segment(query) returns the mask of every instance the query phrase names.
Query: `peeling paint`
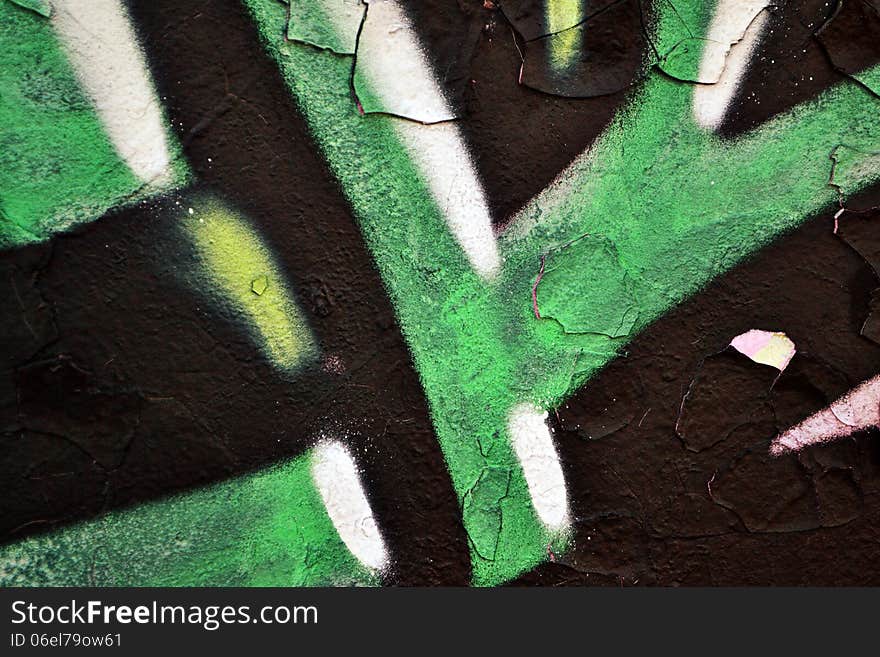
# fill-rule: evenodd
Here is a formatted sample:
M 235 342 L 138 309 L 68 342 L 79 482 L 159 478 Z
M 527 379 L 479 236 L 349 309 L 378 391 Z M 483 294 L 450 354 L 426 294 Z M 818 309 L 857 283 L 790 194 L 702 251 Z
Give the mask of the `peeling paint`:
M 773 332 L 754 329 L 737 336 L 732 339 L 730 346 L 757 363 L 768 365 L 777 369 L 781 372 L 785 370 L 797 351 L 794 343 L 784 332 Z

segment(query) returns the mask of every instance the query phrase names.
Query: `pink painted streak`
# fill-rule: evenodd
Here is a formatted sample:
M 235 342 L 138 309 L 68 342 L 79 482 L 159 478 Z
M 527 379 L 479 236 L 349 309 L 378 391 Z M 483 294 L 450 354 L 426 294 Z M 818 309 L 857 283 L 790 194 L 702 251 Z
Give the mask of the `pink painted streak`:
M 880 375 L 856 387 L 832 404 L 776 437 L 771 444 L 769 453 L 776 455 L 799 450 L 808 445 L 823 443 L 849 436 L 860 430 L 880 426 Z

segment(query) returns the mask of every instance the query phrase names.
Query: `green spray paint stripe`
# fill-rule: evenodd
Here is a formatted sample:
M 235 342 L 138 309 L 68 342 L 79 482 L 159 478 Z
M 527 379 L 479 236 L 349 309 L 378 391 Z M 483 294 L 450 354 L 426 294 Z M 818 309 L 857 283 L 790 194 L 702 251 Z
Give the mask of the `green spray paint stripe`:
M 117 154 L 106 134 L 90 100 L 86 97 L 49 21 L 41 15 L 6 0 L 0 0 L 0 129 L 0 249 L 45 239 L 54 233 L 99 216 L 112 207 L 135 202 L 156 193 L 135 177 Z M 171 187 L 185 183 L 189 174 L 173 135 L 168 131 L 168 141 L 172 157 Z
M 534 324 L 535 357 L 552 363 L 579 357 L 578 371 L 565 397 L 608 361 L 608 354 L 595 354 L 595 336 L 566 335 L 557 324 L 537 321 L 524 301 L 535 280 L 541 255 L 584 234 L 600 236 L 614 243 L 620 266 L 610 271 L 590 272 L 587 298 L 593 307 L 611 304 L 620 277 L 625 275 L 632 285 L 639 313 L 630 338 L 677 303 L 700 290 L 708 281 L 836 200 L 836 191 L 828 185 L 831 163 L 830 156 L 838 144 L 858 144 L 862 161 L 870 163 L 871 153 L 880 147 L 880 115 L 876 101 L 854 84 L 845 84 L 730 144 L 695 127 L 690 119 L 690 89 L 655 75 L 636 104 L 640 108 L 615 125 L 570 176 L 572 181 L 562 195 L 553 190 L 535 200 L 518 221 L 531 228 L 525 236 L 518 225 L 501 242 L 506 265 L 503 286 L 510 296 L 519 298 L 521 321 Z M 557 285 L 583 286 L 583 263 L 574 255 L 558 265 L 570 275 L 558 279 Z M 850 194 L 880 178 L 877 164 L 856 169 L 859 175 L 848 180 Z M 561 400 L 555 385 L 535 389 L 539 398 Z M 586 303 L 581 312 L 590 316 Z
M 507 312 L 486 289 L 447 230 L 442 217 L 395 132 L 394 117 L 359 115 L 349 93 L 350 60 L 281 39 L 286 22 L 283 7 L 267 0 L 247 0 L 271 54 L 276 58 L 286 81 L 302 109 L 317 140 L 353 207 L 397 310 L 424 385 L 438 437 L 463 509 L 463 521 L 472 541 L 473 576 L 475 584 L 493 584 L 509 579 L 546 558 L 549 543 L 561 550 L 564 539 L 546 530 L 536 517 L 521 469 L 508 439 L 507 417 L 528 388 L 519 382 L 518 361 L 506 348 L 512 326 Z M 509 473 L 509 483 L 503 493 L 496 496 L 498 473 Z M 482 495 L 481 487 L 488 486 L 493 490 Z M 494 509 L 484 508 L 495 497 Z
M 338 536 L 312 480 L 313 452 L 293 460 L 245 477 L 130 509 L 113 512 L 97 519 L 0 547 L 0 586 L 290 586 L 379 585 L 378 575 L 359 564 Z

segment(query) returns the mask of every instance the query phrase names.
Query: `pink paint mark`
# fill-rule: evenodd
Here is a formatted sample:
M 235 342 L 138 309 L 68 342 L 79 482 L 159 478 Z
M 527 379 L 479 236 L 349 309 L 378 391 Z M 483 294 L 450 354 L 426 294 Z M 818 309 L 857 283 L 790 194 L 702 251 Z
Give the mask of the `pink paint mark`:
M 845 212 L 845 208 L 841 207 L 834 215 L 834 225 L 833 234 L 837 234 L 839 227 L 839 217 Z
M 847 437 L 860 430 L 880 426 L 880 375 L 856 387 L 832 404 L 776 437 L 771 443 L 770 452 L 774 456 L 793 451 L 798 451 L 808 445 L 824 443 Z
M 323 371 L 334 374 L 340 375 L 344 373 L 346 368 L 340 357 L 336 355 L 328 355 L 323 358 L 322 365 Z
M 754 329 L 734 337 L 729 345 L 755 362 L 772 366 L 781 372 L 787 367 L 796 352 L 795 344 L 783 333 Z
M 546 255 L 541 255 L 541 267 L 532 289 L 532 298 L 534 315 L 537 319 L 541 319 L 541 317 L 538 306 L 537 295 L 537 289 L 540 282 L 544 275 L 545 269 L 545 265 Z

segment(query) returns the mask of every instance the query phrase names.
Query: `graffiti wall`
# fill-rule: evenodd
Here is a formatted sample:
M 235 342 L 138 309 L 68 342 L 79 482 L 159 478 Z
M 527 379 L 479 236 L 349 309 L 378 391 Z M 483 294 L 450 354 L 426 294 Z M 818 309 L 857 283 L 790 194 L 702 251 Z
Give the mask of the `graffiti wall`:
M 1 585 L 767 585 L 880 584 L 880 318 L 880 2 L 867 0 L 0 0 L 0 358 L 0 581 Z

